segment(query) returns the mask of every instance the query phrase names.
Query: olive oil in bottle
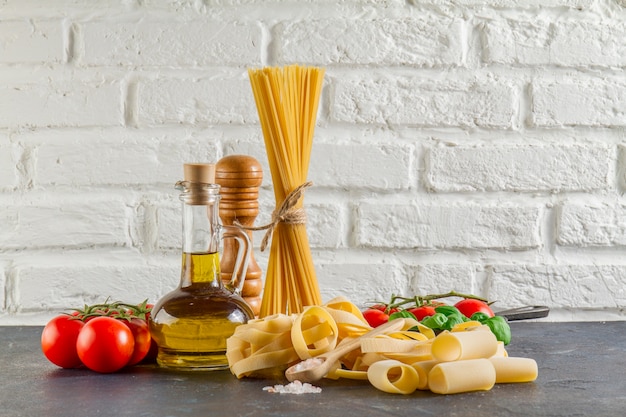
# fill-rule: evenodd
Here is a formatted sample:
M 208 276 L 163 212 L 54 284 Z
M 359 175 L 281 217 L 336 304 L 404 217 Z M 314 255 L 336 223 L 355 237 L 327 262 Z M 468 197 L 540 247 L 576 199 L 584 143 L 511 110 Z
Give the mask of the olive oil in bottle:
M 170 368 L 210 370 L 227 369 L 226 341 L 234 332 L 236 327 L 254 317 L 252 310 L 240 295 L 250 250 L 247 234 L 236 227 L 220 226 L 218 213 L 219 186 L 214 183 L 210 173 L 214 171 L 214 165 L 186 164 L 185 181 L 178 183 L 183 204 L 183 248 L 180 285 L 176 289 L 167 294 L 155 304 L 150 320 L 151 334 L 158 346 L 157 361 L 159 365 Z M 225 285 L 221 279 L 219 249 L 221 229 L 225 230 L 228 236 L 236 239 L 241 252 L 239 267 L 240 274 L 233 274 L 233 280 Z M 208 169 L 209 175 L 203 172 Z

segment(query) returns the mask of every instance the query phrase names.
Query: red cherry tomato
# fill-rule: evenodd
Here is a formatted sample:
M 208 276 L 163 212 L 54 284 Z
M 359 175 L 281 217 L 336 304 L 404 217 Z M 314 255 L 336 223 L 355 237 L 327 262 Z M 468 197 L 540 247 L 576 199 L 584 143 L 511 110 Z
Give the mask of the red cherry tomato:
M 146 311 L 147 310 L 145 314 L 146 314 L 146 320 L 148 320 L 150 318 L 152 309 L 154 308 L 154 305 L 152 304 L 146 304 L 145 307 Z
M 42 350 L 47 359 L 54 364 L 63 368 L 75 368 L 83 365 L 77 353 L 76 342 L 80 332 L 84 325 L 82 321 L 69 315 L 61 315 L 53 318 L 47 323 L 42 332 L 41 341 Z
M 390 316 L 383 311 L 376 309 L 371 308 L 364 311 L 363 315 L 366 320 L 371 327 L 377 327 L 383 324 L 388 322 Z
M 79 357 L 85 366 L 94 371 L 104 373 L 114 372 L 122 368 L 127 365 L 133 354 L 134 348 L 134 339 L 133 334 L 129 327 L 122 321 L 109 317 L 96 317 L 87 322 L 79 334 L 76 343 L 76 349 Z
M 454 305 L 463 315 L 469 318 L 476 312 L 482 312 L 490 317 L 494 317 L 494 313 L 487 303 L 480 300 L 472 299 L 463 299 Z
M 368 308 L 378 310 L 383 312 L 386 314 L 390 315 L 398 311 L 399 311 L 399 309 L 394 307 L 395 308 L 388 308 L 390 307 L 384 304 L 377 304 L 370 307 Z
M 408 311 L 414 315 L 417 319 L 419 321 L 423 320 L 426 317 L 432 316 L 436 313 L 435 308 L 434 306 L 430 305 L 424 305 L 422 306 L 413 308 L 406 310 Z
M 134 349 L 131 357 L 126 366 L 132 366 L 142 361 L 147 355 L 150 350 L 152 341 L 149 330 L 149 327 L 147 321 L 139 318 L 133 318 L 129 320 L 123 319 L 121 321 L 128 326 L 132 333 L 134 338 Z

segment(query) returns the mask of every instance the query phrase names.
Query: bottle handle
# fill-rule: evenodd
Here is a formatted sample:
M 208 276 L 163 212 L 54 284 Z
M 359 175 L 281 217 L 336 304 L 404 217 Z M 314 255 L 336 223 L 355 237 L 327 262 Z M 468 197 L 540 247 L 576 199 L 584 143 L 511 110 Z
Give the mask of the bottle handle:
M 231 279 L 225 286 L 232 292 L 238 295 L 240 295 L 242 291 L 252 250 L 250 240 L 246 232 L 236 226 L 226 225 L 222 225 L 223 230 L 222 239 L 231 238 L 237 240 L 238 246 L 237 255 L 234 264 Z

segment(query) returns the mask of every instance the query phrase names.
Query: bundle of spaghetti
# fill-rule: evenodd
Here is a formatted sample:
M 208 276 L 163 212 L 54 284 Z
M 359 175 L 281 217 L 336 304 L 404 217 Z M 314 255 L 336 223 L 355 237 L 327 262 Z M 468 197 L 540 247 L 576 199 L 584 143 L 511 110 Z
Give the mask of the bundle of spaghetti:
M 301 313 L 305 306 L 321 305 L 321 298 L 303 217 L 303 205 L 302 192 L 309 184 L 307 178 L 315 125 L 324 72 L 321 68 L 293 65 L 284 67 L 267 67 L 260 69 L 249 69 L 249 76 L 260 120 L 274 188 L 276 208 L 269 233 L 273 233 L 259 318 L 279 313 L 288 314 Z M 276 214 L 293 192 L 297 192 L 295 201 L 289 212 Z

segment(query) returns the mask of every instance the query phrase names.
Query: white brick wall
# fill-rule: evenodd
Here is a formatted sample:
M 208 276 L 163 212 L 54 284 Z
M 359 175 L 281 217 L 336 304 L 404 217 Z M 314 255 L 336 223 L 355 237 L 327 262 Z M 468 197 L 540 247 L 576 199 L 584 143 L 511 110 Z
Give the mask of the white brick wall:
M 551 305 L 553 320 L 623 319 L 626 306 L 626 151 L 626 2 L 610 0 L 362 0 L 301 2 L 294 0 L 186 0 L 168 1 L 5 0 L 0 7 L 0 324 L 41 324 L 61 309 L 112 298 L 155 301 L 177 283 L 179 275 L 180 207 L 173 184 L 181 178 L 183 161 L 215 161 L 227 154 L 244 153 L 260 159 L 265 171 L 259 223 L 267 221 L 275 203 L 258 119 L 246 68 L 297 63 L 325 66 L 326 74 L 309 175 L 315 186 L 306 193 L 309 237 L 324 299 L 343 294 L 360 304 L 398 294 L 444 292 L 452 289 L 484 295 L 503 308 L 531 304 Z M 267 252 L 255 252 L 262 269 L 267 264 Z M 263 234 L 254 235 L 257 248 Z

